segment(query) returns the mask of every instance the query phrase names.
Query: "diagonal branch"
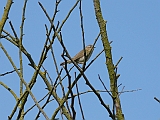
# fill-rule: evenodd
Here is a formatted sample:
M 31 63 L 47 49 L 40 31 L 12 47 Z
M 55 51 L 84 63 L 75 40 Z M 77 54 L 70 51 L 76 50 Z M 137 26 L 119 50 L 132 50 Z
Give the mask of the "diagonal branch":
M 0 36 L 1 38 L 1 34 L 6 21 L 8 18 L 9 11 L 13 2 L 12 0 L 8 0 L 6 6 L 5 6 L 3 15 L 0 22 Z

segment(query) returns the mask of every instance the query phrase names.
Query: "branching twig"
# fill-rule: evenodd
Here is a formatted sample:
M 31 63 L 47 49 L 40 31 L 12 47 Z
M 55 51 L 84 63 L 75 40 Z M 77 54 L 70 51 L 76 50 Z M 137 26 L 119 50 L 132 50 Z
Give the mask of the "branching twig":
M 42 67 L 45 72 L 45 73 L 48 77 L 51 83 L 52 86 L 53 84 L 53 82 L 49 74 L 46 69 L 42 66 Z
M 24 114 L 25 115 L 32 109 L 37 105 L 35 104 L 32 106 L 27 110 L 26 111 Z M 45 99 L 48 95 L 50 93 L 47 93 L 42 99 L 37 102 L 39 103 Z
M 132 92 L 135 92 L 143 89 L 137 89 L 135 90 L 131 90 L 119 92 L 120 93 L 125 93 L 130 92 L 128 93 Z M 92 93 L 94 91 L 90 90 L 88 90 L 84 92 L 80 92 L 79 95 L 82 95 L 88 93 Z M 100 90 L 96 90 L 99 94 L 99 92 L 103 93 L 110 92 L 112 91 Z M 74 96 L 79 96 L 76 94 L 74 94 Z M 69 100 L 71 97 L 68 97 Z
M 51 92 L 50 90 L 50 92 L 48 97 L 45 103 L 42 107 L 43 110 L 44 108 L 49 102 L 50 96 L 51 98 L 52 93 L 55 88 L 53 85 Z M 36 120 L 38 119 L 41 112 L 40 109 L 35 119 Z M 47 95 L 48 95 L 48 94 L 47 93 Z
M 122 56 L 118 61 L 115 66 L 116 69 L 118 65 L 123 58 Z
M 119 92 L 118 96 L 122 95 L 121 94 L 124 90 L 125 86 L 124 85 L 121 91 L 122 92 Z
M 8 119 L 11 120 L 16 111 L 18 106 L 20 102 L 26 94 L 23 94 L 18 100 L 10 116 L 8 116 Z
M 101 79 L 99 74 L 98 73 L 98 77 L 104 88 L 108 93 L 111 97 L 112 98 L 113 98 L 111 94 L 107 89 L 107 88 L 104 83 Z
M 36 104 L 39 109 L 39 111 L 40 109 L 42 113 L 47 120 L 49 120 L 48 116 L 46 114 L 42 109 L 35 98 L 28 85 L 25 81 L 20 73 L 14 63 L 9 55 L 3 46 L 1 42 L 0 41 L 0 46 L 4 52 L 10 62 L 15 70 L 16 70 L 17 73 L 20 78 L 21 82 L 22 81 L 26 88 L 29 93 Z
M 61 0 L 56 0 L 55 8 L 54 13 L 52 18 L 52 22 L 54 22 L 55 17 L 59 10 L 58 9 L 58 5 L 60 4 Z
M 72 8 L 71 8 L 66 17 L 62 22 L 62 23 L 59 28 L 57 32 L 58 34 L 60 32 L 64 24 L 67 20 L 72 12 L 75 8 L 79 2 L 81 0 L 77 0 L 77 1 Z

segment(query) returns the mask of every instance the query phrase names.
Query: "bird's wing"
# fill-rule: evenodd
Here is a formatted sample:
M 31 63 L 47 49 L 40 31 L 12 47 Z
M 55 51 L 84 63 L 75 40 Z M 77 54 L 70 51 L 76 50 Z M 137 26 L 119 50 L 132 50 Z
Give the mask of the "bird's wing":
M 83 57 L 84 55 L 84 53 L 82 49 L 80 52 L 75 55 L 72 59 L 75 61 Z

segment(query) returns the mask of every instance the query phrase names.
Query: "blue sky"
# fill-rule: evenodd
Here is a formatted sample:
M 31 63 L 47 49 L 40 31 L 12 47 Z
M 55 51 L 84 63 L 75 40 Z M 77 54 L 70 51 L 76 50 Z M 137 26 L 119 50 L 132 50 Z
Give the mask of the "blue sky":
M 118 73 L 121 75 L 117 82 L 122 84 L 119 90 L 121 90 L 124 85 L 126 91 L 140 89 L 140 91 L 121 94 L 120 98 L 122 105 L 122 109 L 126 119 L 127 120 L 143 119 L 148 120 L 154 119 L 155 120 L 160 119 L 159 113 L 160 109 L 159 103 L 152 98 L 156 97 L 160 99 L 160 73 L 159 75 L 160 67 L 160 35 L 160 19 L 159 15 L 160 11 L 160 0 L 127 0 L 119 1 L 101 0 L 101 6 L 104 19 L 107 20 L 107 31 L 109 40 L 114 42 L 111 44 L 112 48 L 113 61 L 116 63 L 122 55 L 123 58 L 118 67 Z M 50 25 L 48 21 L 40 7 L 37 0 L 33 1 L 29 0 L 27 4 L 26 19 L 24 29 L 24 34 L 25 32 L 23 43 L 26 48 L 32 56 L 37 65 L 41 53 L 46 36 L 44 24 Z M 63 40 L 71 56 L 74 56 L 78 51 L 82 49 L 82 36 L 80 26 L 79 10 L 78 5 L 62 29 Z M 93 4 L 92 0 L 83 0 L 83 15 L 85 34 L 85 38 L 86 44 L 93 44 L 94 40 L 100 31 L 95 17 Z M 82 95 L 81 99 L 85 115 L 86 120 L 90 119 L 94 120 L 107 118 L 110 119 L 107 112 L 101 105 L 94 94 L 90 93 Z M 104 52 L 85 73 L 96 89 L 103 89 L 103 87 L 98 79 L 98 73 L 109 90 L 109 81 L 105 61 Z M 1 86 L 0 87 L 1 95 L 0 104 L 0 112 L 1 114 L 0 119 L 7 119 L 7 116 L 11 114 L 11 111 L 16 103 L 14 99 L 8 91 Z M 22 11 L 23 1 L 14 1 L 9 16 L 9 20 L 6 22 L 5 29 L 13 34 L 8 23 L 11 20 L 18 34 L 20 33 L 21 15 Z M 63 0 L 59 6 L 59 12 L 56 17 L 55 24 L 60 20 L 60 24 L 76 1 L 73 0 L 67 1 Z M 17 75 L 15 73 L 0 78 L 0 80 L 6 84 L 18 94 L 19 90 L 19 80 Z M 18 58 L 18 49 L 2 38 L 1 41 L 8 51 L 17 66 L 19 65 Z M 33 88 L 33 92 L 38 100 L 42 98 L 47 91 L 44 90 L 45 86 L 41 78 L 39 76 L 37 80 L 37 85 Z M 1 49 L 0 51 L 0 74 L 13 69 Z M 47 60 L 43 63 L 50 74 L 53 80 L 56 78 L 55 69 L 51 58 L 51 54 L 49 52 Z M 29 62 L 24 55 L 24 78 L 28 83 L 34 71 L 28 64 Z M 53 46 L 58 64 L 60 64 L 63 60 L 61 57 L 62 49 L 57 39 Z M 48 0 L 49 1 L 40 0 L 46 9 L 50 16 L 52 16 L 55 4 L 54 1 Z M 92 59 L 103 49 L 101 40 L 99 39 L 96 45 L 96 48 L 91 58 Z M 50 118 L 57 104 L 51 103 L 45 110 Z M 90 89 L 85 83 L 83 79 L 80 79 L 79 86 L 80 91 L 85 91 Z M 107 105 L 112 105 L 111 99 L 107 93 L 101 93 Z M 37 112 L 37 108 L 34 108 L 26 117 L 26 119 L 34 119 L 34 117 Z M 3 11 L 6 1 L 2 0 L 0 6 L 0 16 L 2 16 Z M 30 97 L 26 106 L 26 109 L 30 107 L 34 102 Z M 77 120 L 81 120 L 81 116 L 77 112 Z M 75 68 L 71 73 L 74 77 Z M 45 119 L 41 115 L 41 120 Z M 70 68 L 73 65 L 69 65 Z

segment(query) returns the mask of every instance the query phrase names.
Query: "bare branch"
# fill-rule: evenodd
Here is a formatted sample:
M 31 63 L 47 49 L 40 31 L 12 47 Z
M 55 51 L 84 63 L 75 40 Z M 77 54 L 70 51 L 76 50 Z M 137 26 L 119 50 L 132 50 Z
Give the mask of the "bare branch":
M 80 105 L 80 110 L 82 115 L 82 119 L 85 120 L 85 119 L 82 107 L 80 99 L 80 94 L 78 88 L 78 84 L 76 82 L 76 87 L 78 99 L 79 107 Z M 75 75 L 76 77 L 76 72 Z
M 154 97 L 155 100 L 160 103 L 160 100 L 158 98 Z
M 0 74 L 0 76 L 4 76 L 11 73 L 15 72 L 15 70 L 14 70 Z M 18 70 L 20 70 L 19 68 Z
M 0 36 L 1 38 L 1 34 L 6 21 L 8 19 L 8 15 L 12 4 L 14 2 L 12 0 L 8 0 L 4 10 L 4 12 L 0 22 Z
M 27 90 L 30 94 L 32 98 L 36 104 L 39 109 L 39 111 L 40 109 L 42 113 L 47 120 L 49 120 L 49 119 L 46 114 L 40 106 L 32 93 L 28 85 L 25 81 L 20 73 L 14 63 L 9 55 L 3 46 L 1 42 L 0 41 L 0 46 L 4 52 L 10 62 L 15 70 L 16 70 L 17 73 L 20 78 L 20 79 L 23 83 L 27 89 Z

